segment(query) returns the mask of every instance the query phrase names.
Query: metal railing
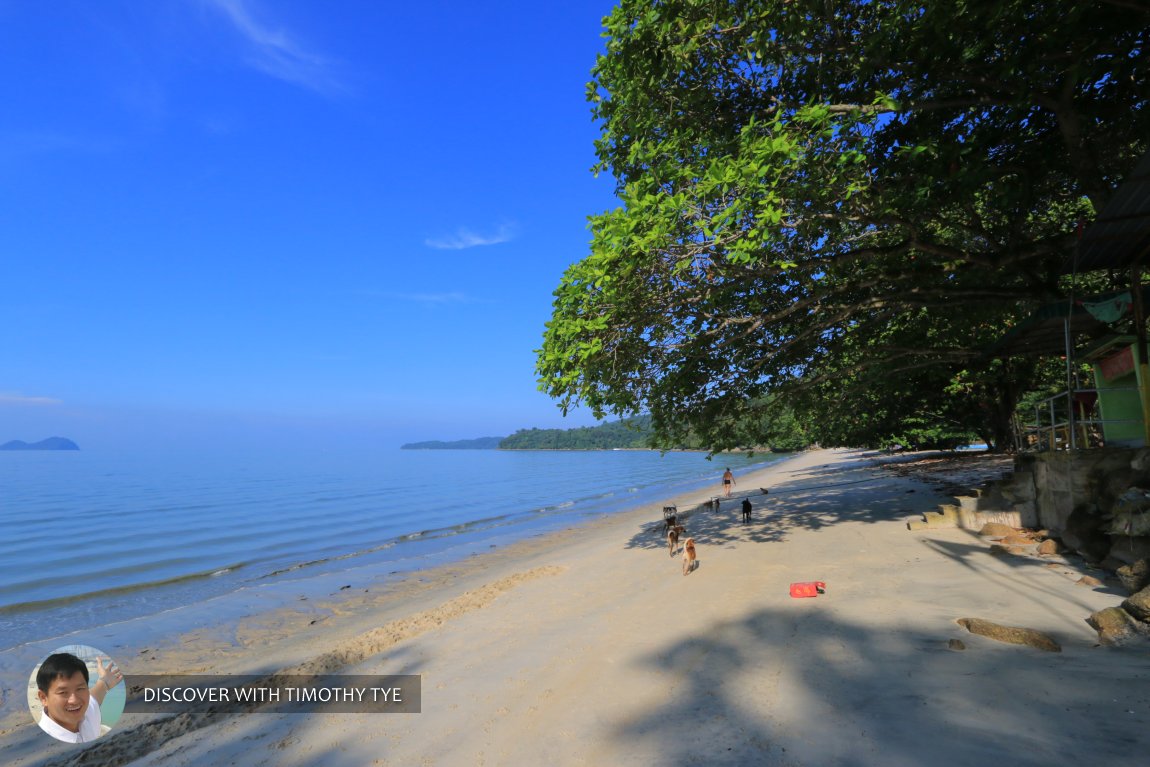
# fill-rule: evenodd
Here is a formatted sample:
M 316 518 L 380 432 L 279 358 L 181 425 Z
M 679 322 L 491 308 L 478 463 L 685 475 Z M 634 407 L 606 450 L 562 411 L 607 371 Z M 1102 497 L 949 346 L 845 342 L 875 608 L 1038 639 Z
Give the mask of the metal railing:
M 1108 442 L 1106 434 L 1108 425 L 1129 424 L 1143 424 L 1143 418 L 1127 419 L 1102 418 L 1099 392 L 1128 391 L 1138 398 L 1138 387 L 1122 387 L 1066 390 L 1036 403 L 1034 423 L 1021 425 L 1018 446 L 1019 450 L 1040 452 L 1053 450 L 1076 449 L 1105 446 Z

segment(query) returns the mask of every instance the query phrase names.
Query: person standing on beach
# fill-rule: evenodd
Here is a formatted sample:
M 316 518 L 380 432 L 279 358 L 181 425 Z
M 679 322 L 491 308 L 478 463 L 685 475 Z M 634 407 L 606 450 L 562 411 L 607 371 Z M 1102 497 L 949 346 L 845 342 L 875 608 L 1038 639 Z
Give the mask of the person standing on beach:
M 725 497 L 730 497 L 732 487 L 735 483 L 733 475 L 729 467 L 727 467 L 722 477 L 722 482 L 723 484 Z

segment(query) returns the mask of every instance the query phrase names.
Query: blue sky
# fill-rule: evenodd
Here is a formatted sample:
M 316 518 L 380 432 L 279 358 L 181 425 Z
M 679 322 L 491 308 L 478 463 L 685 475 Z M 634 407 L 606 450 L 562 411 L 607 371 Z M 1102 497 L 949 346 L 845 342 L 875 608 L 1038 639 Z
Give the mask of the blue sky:
M 566 419 L 536 387 L 533 365 L 554 289 L 565 267 L 587 253 L 587 216 L 614 206 L 612 179 L 591 174 L 596 128 L 583 95 L 610 3 L 505 3 L 261 0 L 115 0 L 60 2 L 0 0 L 0 260 L 0 440 L 69 436 L 88 449 L 147 440 L 250 439 L 349 439 L 381 443 L 510 434 L 515 428 L 587 425 L 586 412 Z

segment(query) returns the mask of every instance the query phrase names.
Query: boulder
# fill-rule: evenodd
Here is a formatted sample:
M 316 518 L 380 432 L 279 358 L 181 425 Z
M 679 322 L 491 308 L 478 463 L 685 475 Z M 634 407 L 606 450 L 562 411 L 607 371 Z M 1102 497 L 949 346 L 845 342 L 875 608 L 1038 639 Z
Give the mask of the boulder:
M 1009 545 L 1020 546 L 1030 545 L 1034 543 L 1032 539 L 1025 535 L 1018 533 L 1013 533 L 1001 539 L 1001 542 Z
M 1053 539 L 1046 539 L 1039 544 L 1037 551 L 1039 555 L 1055 555 L 1059 553 L 1060 547 L 1057 541 Z
M 1004 524 L 991 522 L 984 525 L 979 532 L 979 536 L 1001 538 L 1012 534 L 1016 532 L 1012 527 Z
M 1091 587 L 1097 587 L 1102 585 L 1102 582 L 1097 578 L 1088 575 L 1084 575 L 1075 582 L 1080 585 Z
M 1150 559 L 1150 536 L 1111 535 L 1112 546 L 1109 552 L 1109 557 L 1119 561 L 1123 564 L 1133 564 L 1142 559 Z
M 1150 585 L 1150 559 L 1141 559 L 1133 564 L 1120 567 L 1116 570 L 1116 574 L 1125 589 L 1131 594 L 1138 592 Z
M 972 633 L 987 637 L 1001 642 L 1025 645 L 1049 652 L 1061 652 L 1061 647 L 1054 639 L 1043 633 L 1030 628 L 1004 626 L 986 620 L 974 618 L 962 618 L 956 622 Z
M 1150 587 L 1146 587 L 1131 596 L 1122 602 L 1122 608 L 1128 613 L 1139 620 L 1145 622 L 1150 622 Z
M 1120 607 L 1109 607 L 1093 614 L 1085 621 L 1098 632 L 1099 640 L 1103 645 L 1122 645 L 1137 637 L 1140 632 L 1137 622 L 1132 616 Z
M 1131 467 L 1125 467 L 1106 472 L 1098 478 L 1098 492 L 1106 501 L 1113 501 L 1118 499 L 1132 487 L 1145 477 L 1145 472 Z

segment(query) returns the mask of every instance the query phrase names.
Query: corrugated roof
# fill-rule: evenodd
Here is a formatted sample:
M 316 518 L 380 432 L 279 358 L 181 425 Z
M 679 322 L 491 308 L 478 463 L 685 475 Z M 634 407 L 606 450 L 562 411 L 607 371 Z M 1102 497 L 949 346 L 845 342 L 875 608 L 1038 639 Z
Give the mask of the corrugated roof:
M 1145 261 L 1150 254 L 1150 152 L 1146 152 L 1130 175 L 1123 182 L 1095 221 L 1087 227 L 1070 262 L 1065 267 L 1067 273 L 1074 271 L 1083 272 L 1106 268 L 1128 268 L 1140 260 Z

